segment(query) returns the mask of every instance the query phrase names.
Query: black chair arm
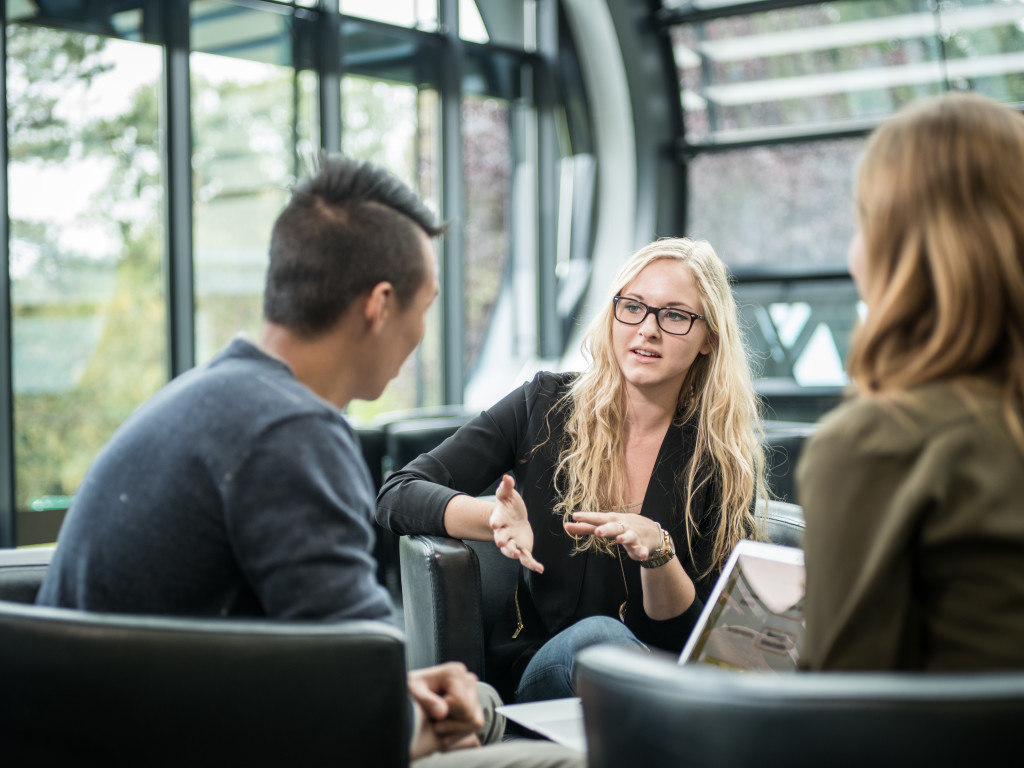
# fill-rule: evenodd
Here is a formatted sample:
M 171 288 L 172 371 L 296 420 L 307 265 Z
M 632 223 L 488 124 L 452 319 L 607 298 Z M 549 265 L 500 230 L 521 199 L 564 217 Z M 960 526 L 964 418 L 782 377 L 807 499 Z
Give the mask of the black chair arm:
M 4 600 L 28 604 L 34 603 L 55 549 L 54 545 L 16 549 L 0 549 L 0 600 Z
M 418 669 L 453 660 L 462 661 L 468 669 L 484 680 L 484 651 L 485 643 L 481 593 L 480 569 L 476 553 L 468 543 L 456 539 L 423 535 L 401 536 L 399 544 L 404 617 L 409 641 L 407 648 L 407 662 L 410 669 Z
M 926 765 L 930 767 L 996 764 L 998 756 L 1015 754 L 1019 747 L 1016 729 L 1024 716 L 1024 673 L 946 674 L 882 673 L 740 673 L 696 665 L 678 665 L 675 659 L 605 645 L 584 650 L 577 659 L 577 684 L 583 704 L 590 768 L 609 768 L 625 765 L 670 765 L 775 768 Z
M 194 619 L 93 613 L 0 601 L 0 741 L 5 765 L 298 765 L 407 766 L 408 758 L 409 708 L 405 674 L 403 633 L 387 623 L 365 621 L 313 623 L 260 620 Z

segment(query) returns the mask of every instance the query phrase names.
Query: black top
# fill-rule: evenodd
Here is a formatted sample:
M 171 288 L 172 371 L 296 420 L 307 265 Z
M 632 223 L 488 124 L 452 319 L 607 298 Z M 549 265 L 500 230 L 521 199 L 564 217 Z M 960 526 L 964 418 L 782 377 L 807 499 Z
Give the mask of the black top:
M 520 568 L 517 599 L 525 628 L 514 641 L 516 614 L 512 596 L 487 645 L 488 680 L 503 693 L 513 690 L 528 661 L 546 640 L 579 620 L 596 614 L 617 617 L 621 603 L 627 599 L 626 624 L 643 643 L 671 652 L 680 652 L 718 575 L 717 569 L 700 580 L 699 575 L 707 568 L 721 512 L 720 504 L 710 502 L 709 494 L 718 495 L 716 483 L 705 483 L 693 499 L 692 513 L 700 531 L 693 541 L 693 560 L 689 555 L 683 517 L 687 463 L 694 451 L 696 428 L 689 424 L 670 427 L 660 449 L 640 513 L 658 522 L 673 535 L 682 565 L 695 584 L 697 596 L 692 606 L 678 617 L 660 622 L 648 618 L 642 606 L 641 566 L 621 552 L 621 557 L 594 552 L 573 555 L 574 541 L 563 529 L 561 515 L 551 512 L 559 499 L 552 479 L 565 424 L 565 409 L 553 409 L 576 374 L 542 373 L 466 424 L 434 450 L 419 457 L 388 477 L 378 496 L 377 521 L 397 534 L 447 535 L 442 519 L 447 502 L 459 492 L 477 496 L 492 487 L 503 473 L 513 473 L 535 534 L 533 556 L 546 567 L 542 575 Z

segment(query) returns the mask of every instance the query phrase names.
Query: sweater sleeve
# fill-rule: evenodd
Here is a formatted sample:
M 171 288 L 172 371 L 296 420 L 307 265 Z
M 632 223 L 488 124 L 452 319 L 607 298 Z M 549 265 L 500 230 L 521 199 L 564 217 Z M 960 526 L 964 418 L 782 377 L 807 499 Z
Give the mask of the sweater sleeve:
M 325 415 L 296 417 L 269 428 L 238 467 L 222 481 L 228 534 L 244 576 L 268 616 L 283 619 L 370 619 L 391 621 L 392 614 L 389 596 L 376 579 L 376 568 L 371 554 L 374 534 L 372 528 L 373 488 L 353 435 L 346 425 Z

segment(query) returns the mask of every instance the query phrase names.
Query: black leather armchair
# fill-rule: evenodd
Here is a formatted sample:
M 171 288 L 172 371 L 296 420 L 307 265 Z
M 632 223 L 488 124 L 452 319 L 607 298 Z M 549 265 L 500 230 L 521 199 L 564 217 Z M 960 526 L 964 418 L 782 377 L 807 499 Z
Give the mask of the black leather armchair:
M 5 765 L 302 765 L 407 766 L 408 705 L 402 633 L 390 625 L 367 621 L 307 623 L 127 616 L 47 608 L 0 601 L 0 751 Z
M 475 414 L 456 406 L 428 408 L 384 414 L 371 425 L 356 427 L 364 457 L 371 470 L 376 490 L 393 470 L 401 468 L 421 454 L 430 451 L 452 434 Z M 397 598 L 399 590 L 400 572 L 397 536 L 387 529 L 376 524 L 376 539 L 374 555 L 378 565 L 378 578 Z
M 34 603 L 37 594 L 44 578 L 55 548 L 53 546 L 16 549 L 0 549 L 0 600 L 4 600 L 25 603 Z
M 485 642 L 496 620 L 512 595 L 517 576 L 518 562 L 503 557 L 491 542 L 471 542 L 443 537 L 415 535 L 400 537 L 399 550 L 405 626 L 408 638 L 407 655 L 410 668 L 421 668 L 453 660 L 461 661 L 482 679 L 487 680 L 484 658 Z M 800 547 L 803 531 L 802 509 L 795 504 L 773 501 L 768 504 L 766 517 L 767 531 L 772 542 Z
M 997 765 L 1019 759 L 1018 728 L 1024 714 L 1024 673 L 923 675 L 903 673 L 803 673 L 776 675 L 749 672 L 739 673 L 698 666 L 676 664 L 674 658 L 638 653 L 614 646 L 595 647 L 584 650 L 578 658 L 576 683 L 582 700 L 590 768 L 617 768 L 628 765 L 752 768 L 800 768 L 886 766 L 928 766 L 932 768 Z

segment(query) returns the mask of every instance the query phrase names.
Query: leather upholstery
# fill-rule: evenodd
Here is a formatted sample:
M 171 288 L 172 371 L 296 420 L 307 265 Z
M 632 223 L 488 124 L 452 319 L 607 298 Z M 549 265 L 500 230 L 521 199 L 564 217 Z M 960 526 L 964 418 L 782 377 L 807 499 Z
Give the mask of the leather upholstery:
M 671 765 L 773 768 L 895 766 L 950 766 L 997 765 L 1018 752 L 1017 729 L 1024 716 L 1024 673 L 948 674 L 875 673 L 804 673 L 788 674 L 736 673 L 702 666 L 676 665 L 675 659 L 606 646 L 587 649 L 578 656 L 577 685 L 583 704 L 590 768 L 618 768 L 625 765 L 667 766 Z
M 515 587 L 518 563 L 503 557 L 491 542 L 469 542 L 443 537 L 416 535 L 400 537 L 399 551 L 405 626 L 408 637 L 407 655 L 410 668 L 419 668 L 454 660 L 462 662 L 483 680 L 487 680 L 484 657 L 485 642 L 500 612 L 506 610 Z M 768 534 L 773 542 L 790 546 L 800 546 L 803 529 L 802 509 L 794 504 L 770 501 L 766 521 Z
M 772 500 L 767 502 L 767 512 L 764 519 L 765 529 L 770 542 L 782 545 L 796 547 L 802 547 L 802 542 L 804 527 L 804 519 L 802 509 L 799 505 L 788 502 Z M 760 515 L 764 512 L 765 500 L 758 499 L 756 514 Z
M 375 492 L 380 490 L 383 478 L 383 467 L 385 459 L 385 432 L 381 427 L 365 426 L 354 426 L 354 431 L 359 442 L 362 455 L 369 469 Z
M 410 419 L 389 423 L 384 426 L 386 462 L 391 470 L 401 469 L 408 463 L 420 455 L 433 449 L 454 433 L 476 414 L 462 413 L 426 418 Z
M 379 491 L 383 480 L 383 470 L 385 459 L 385 433 L 382 428 L 369 425 L 354 426 L 354 431 L 359 442 L 362 455 L 370 472 L 375 494 Z M 377 576 L 378 582 L 390 588 L 390 574 L 397 571 L 397 553 L 393 534 L 379 525 L 374 525 L 375 539 L 373 555 L 377 566 Z
M 54 551 L 54 546 L 14 549 L 0 549 L 0 599 L 22 603 L 33 603 L 40 588 Z
M 0 673 L 4 694 L 0 698 L 0 739 L 5 764 L 16 765 L 316 765 L 403 766 L 407 764 L 408 701 L 406 691 L 403 636 L 395 627 L 377 622 L 307 623 L 147 617 L 92 613 L 0 602 Z
M 365 458 L 370 465 L 377 491 L 390 472 L 403 467 L 410 461 L 440 444 L 474 415 L 464 411 L 459 406 L 411 411 L 394 421 L 382 421 L 372 427 L 362 427 L 357 430 Z M 374 555 L 378 565 L 378 580 L 397 595 L 401 578 L 397 536 L 383 526 L 375 525 L 376 539 Z

